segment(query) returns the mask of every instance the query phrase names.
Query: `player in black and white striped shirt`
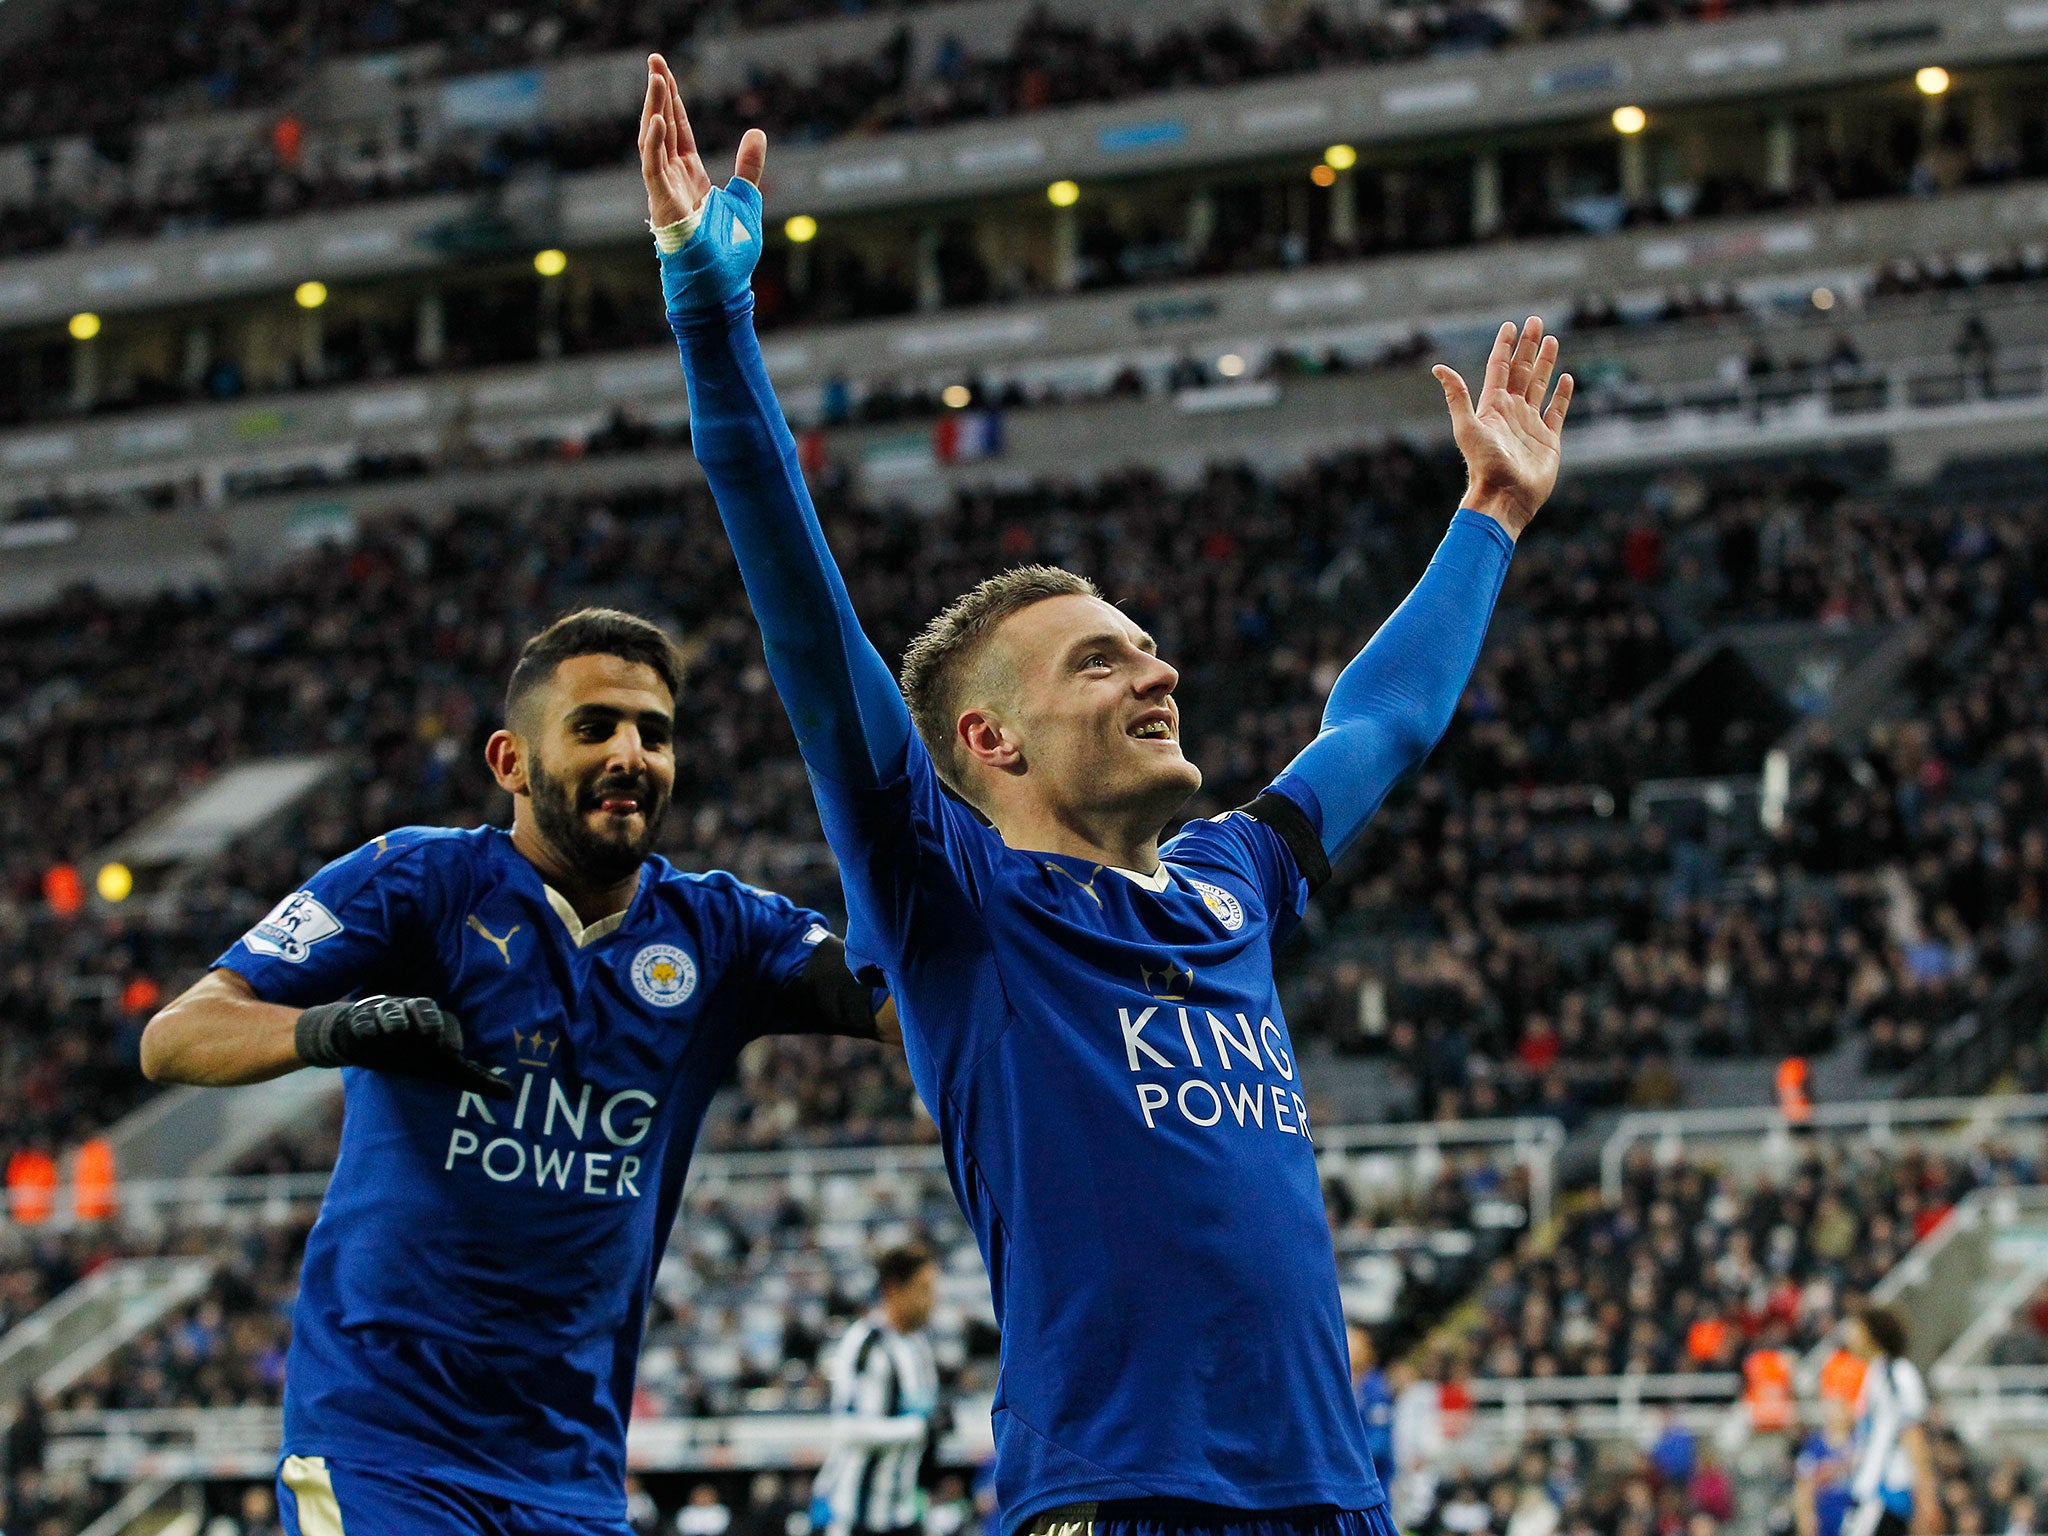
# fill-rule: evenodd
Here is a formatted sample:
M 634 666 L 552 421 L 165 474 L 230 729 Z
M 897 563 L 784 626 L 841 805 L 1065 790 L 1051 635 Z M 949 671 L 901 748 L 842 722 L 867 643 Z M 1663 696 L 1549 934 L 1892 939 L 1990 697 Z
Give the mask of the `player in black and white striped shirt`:
M 908 1536 L 921 1532 L 922 1510 L 919 1473 L 940 1404 L 936 1363 L 925 1329 L 936 1301 L 937 1263 L 929 1250 L 916 1243 L 888 1250 L 877 1263 L 880 1304 L 850 1327 L 834 1350 L 828 1369 L 833 1414 L 841 1416 L 833 1450 L 815 1481 L 814 1507 L 823 1504 L 824 1536 Z

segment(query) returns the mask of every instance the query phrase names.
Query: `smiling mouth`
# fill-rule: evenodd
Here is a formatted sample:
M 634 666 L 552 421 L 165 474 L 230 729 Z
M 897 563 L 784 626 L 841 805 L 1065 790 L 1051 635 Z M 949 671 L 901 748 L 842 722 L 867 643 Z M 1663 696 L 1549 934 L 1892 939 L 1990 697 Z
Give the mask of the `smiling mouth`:
M 1144 740 L 1171 741 L 1175 739 L 1170 723 L 1165 720 L 1151 720 L 1132 728 L 1128 734 L 1137 739 Z
M 645 793 L 629 790 L 612 789 L 593 794 L 586 803 L 586 811 L 599 811 L 611 817 L 624 817 L 643 814 L 648 798 Z

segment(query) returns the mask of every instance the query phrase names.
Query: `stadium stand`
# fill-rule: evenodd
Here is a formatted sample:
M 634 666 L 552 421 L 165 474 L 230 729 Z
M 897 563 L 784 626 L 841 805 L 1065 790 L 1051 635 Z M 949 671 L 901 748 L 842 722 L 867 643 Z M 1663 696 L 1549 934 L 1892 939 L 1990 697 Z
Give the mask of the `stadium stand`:
M 1990 1363 L 1999 1366 L 2013 1365 L 2026 1366 L 2048 1365 L 2048 1284 L 2044 1284 L 2025 1304 L 1992 1346 Z
M 1469 1342 L 1486 1377 L 1617 1375 L 1735 1370 L 1756 1347 L 1807 1350 L 1832 1333 L 1852 1299 L 1865 1294 L 1973 1188 L 2036 1183 L 2039 1173 L 2037 1152 L 1991 1142 L 1964 1157 L 1905 1147 L 1893 1156 L 1821 1145 L 1808 1150 L 1789 1174 L 1746 1182 L 1697 1160 L 1661 1167 L 1644 1148 L 1627 1167 L 1621 1200 L 1573 1219 L 1550 1254 L 1496 1263 L 1478 1294 L 1485 1321 Z
M 983 1402 L 993 1389 L 998 1338 L 978 1255 L 954 1204 L 935 1148 L 882 1148 L 871 1153 L 707 1158 L 696 1174 L 664 1266 L 644 1346 L 635 1416 L 649 1419 L 814 1412 L 824 1407 L 829 1344 L 868 1304 L 875 1252 L 911 1238 L 933 1245 L 945 1267 L 934 1345 L 951 1390 L 965 1402 Z M 314 1213 L 308 1196 L 262 1195 L 277 1169 L 331 1154 L 332 1131 L 296 1132 L 243 1161 L 251 1198 L 227 1202 L 196 1187 L 170 1213 L 133 1209 L 34 1239 L 11 1233 L 0 1281 L 55 1291 L 112 1260 L 205 1254 L 219 1263 L 211 1287 L 72 1381 L 47 1405 L 53 1427 L 75 1435 L 80 1425 L 277 1406 L 299 1250 Z M 1327 1193 L 1352 1305 L 1392 1343 L 1418 1338 L 1543 1209 L 1556 1141 L 1525 1125 L 1516 1140 L 1447 1126 L 1439 1137 L 1404 1145 L 1397 1135 L 1322 1130 Z
M 1789 1491 L 1767 1511 L 1742 1509 L 1737 1482 L 1711 1439 L 1681 1425 L 1666 1425 L 1647 1448 L 1618 1466 L 1602 1463 L 1591 1441 L 1562 1424 L 1552 1432 L 1535 1431 L 1514 1453 L 1497 1456 L 1475 1473 L 1447 1479 L 1426 1514 L 1412 1529 L 1433 1536 L 1539 1536 L 1550 1531 L 1575 1536 L 1650 1536 L 1654 1532 L 1684 1532 L 1686 1536 L 1714 1536 L 1745 1515 L 1770 1521 L 1772 1528 L 1808 1530 Z M 2039 1474 L 2016 1455 L 1987 1458 L 1976 1453 L 1939 1417 L 1930 1426 L 1933 1456 L 1943 1482 L 1943 1501 L 1950 1531 L 1978 1533 L 2032 1529 Z M 1845 1468 L 1824 1462 L 1825 1487 L 1846 1480 Z M 1811 1436 L 1794 1437 L 1802 1456 L 1810 1456 Z
M 1526 237 L 1611 233 L 1614 227 L 1686 226 L 1768 209 L 1803 209 L 2039 178 L 2048 167 L 2048 138 L 2038 152 L 2000 142 L 1958 150 L 1962 168 L 1937 178 L 1930 166 L 1949 151 L 1942 146 L 1852 166 L 1817 161 L 1787 195 L 1725 177 L 1682 202 L 1624 205 L 1526 182 L 1499 230 L 1479 228 L 1464 209 L 1443 218 L 1407 219 L 1369 208 L 1353 216 L 1349 234 L 1324 212 L 1304 225 L 1289 193 L 1300 167 L 1261 168 L 1229 195 L 1206 229 L 1164 230 L 1157 214 L 1092 215 L 1069 281 L 1052 271 L 1049 246 L 1013 269 L 994 271 L 973 220 L 951 222 L 935 248 L 932 282 L 923 285 L 898 254 L 872 263 L 860 247 L 799 248 L 778 239 L 766 255 L 757 302 L 764 329 L 1013 303 L 1053 293 L 1122 289 L 1244 273 L 1277 272 L 1401 253 L 1485 244 L 1507 234 Z M 602 261 L 588 291 L 542 342 L 540 326 L 505 327 L 509 311 L 531 304 L 533 279 L 499 271 L 480 275 L 472 292 L 457 278 L 433 356 L 424 359 L 408 308 L 376 305 L 332 336 L 317 370 L 290 367 L 264 387 L 296 389 L 416 373 L 644 346 L 655 286 L 651 263 Z M 277 218 L 320 206 L 353 207 L 370 197 L 344 182 L 316 187 L 279 171 L 270 191 L 254 173 L 240 171 L 194 187 L 181 179 L 176 199 L 152 214 L 114 208 L 106 217 L 122 232 L 145 236 L 169 225 L 201 228 L 242 218 Z M 1964 270 L 1938 256 L 1887 263 L 1867 285 L 1875 298 L 2034 279 L 2040 272 L 2040 254 L 2029 246 L 1988 262 L 1975 252 Z M 210 368 L 176 381 L 144 369 L 129 388 L 107 391 L 92 409 L 157 407 L 179 399 L 233 399 L 256 387 L 254 367 L 225 353 Z M 0 255 L 90 239 L 91 222 L 77 212 L 22 207 L 0 226 Z M 395 188 L 418 193 L 460 189 L 504 172 L 504 155 L 494 150 L 466 169 L 443 153 Z M 1730 292 L 1711 300 L 1674 291 L 1663 306 L 1664 319 L 1760 308 Z M 1575 323 L 1585 329 L 1620 320 L 1614 295 L 1582 299 Z M 631 143 L 630 124 L 606 123 L 589 134 L 610 160 Z M 57 416 L 75 409 L 54 391 L 36 414 Z M 0 420 L 27 419 L 28 406 L 0 398 Z M 740 102 L 706 121 L 740 121 Z M 550 164 L 570 153 L 552 144 Z
M 1299 73 L 1336 66 L 1486 50 L 1531 41 L 1781 8 L 1785 0 L 1629 0 L 1556 6 L 1522 15 L 1484 6 L 1395 4 L 1338 18 L 1315 6 L 1284 27 L 1258 30 L 1227 9 L 1145 40 L 1038 8 L 1017 28 L 1007 52 L 977 57 L 951 34 L 924 81 L 907 74 L 908 34 L 898 31 L 866 66 L 805 79 L 765 71 L 734 104 L 751 120 L 819 137 L 851 128 L 901 128 Z M 574 6 L 528 21 L 489 0 L 448 0 L 430 5 L 381 3 L 198 5 L 123 31 L 122 53 L 110 62 L 131 85 L 117 100 L 89 87 L 96 78 L 60 40 L 98 31 L 104 9 L 97 0 L 69 0 L 49 28 L 47 41 L 17 47 L 4 60 L 15 83 L 0 104 L 0 133 L 7 143 L 77 133 L 133 132 L 137 105 L 171 112 L 196 93 L 214 109 L 276 105 L 322 61 L 432 46 L 428 78 L 615 50 L 684 47 L 707 19 L 756 29 L 869 10 L 816 0 L 779 0 L 730 10 L 690 0 L 665 0 L 633 7 Z M 871 9 L 882 14 L 913 7 L 886 3 Z
M 141 371 L 126 385 L 97 393 L 85 408 L 57 392 L 0 398 L 0 425 L 161 409 L 184 401 L 220 403 L 421 376 L 450 376 L 542 360 L 538 334 L 506 335 L 504 305 L 452 305 L 438 361 L 428 362 L 407 341 L 410 319 L 363 320 L 327 336 L 317 370 L 292 363 L 256 373 L 225 357 L 181 382 Z M 1719 342 L 1740 360 L 1741 380 L 1762 403 L 1782 409 L 1803 399 L 1882 389 L 1882 376 L 1858 348 L 1851 322 L 1814 337 L 1770 335 L 1784 308 L 1782 292 L 1746 298 L 1734 288 L 1704 286 L 1666 291 L 1651 306 L 1633 298 L 1626 318 L 1608 295 L 1581 295 L 1564 329 L 1603 344 L 1623 337 L 1635 347 L 1663 336 L 1696 349 Z M 2033 304 L 2048 273 L 2048 253 L 2029 245 L 1993 258 L 1940 256 L 1887 262 L 1859 276 L 1870 320 L 1915 313 L 1908 301 L 1938 293 L 1955 314 L 1956 354 L 1974 380 L 1997 361 L 1985 327 L 2007 306 Z M 1184 352 L 1180 357 L 1123 361 L 1102 369 L 1071 369 L 1055 380 L 1042 368 L 978 368 L 968 381 L 969 406 L 1008 411 L 1164 394 L 1225 383 L 1210 359 Z M 559 357 L 598 356 L 647 348 L 646 315 L 657 305 L 650 266 L 593 279 L 587 299 L 564 317 L 554 344 Z M 814 410 L 792 406 L 823 426 L 931 421 L 949 412 L 941 386 L 892 371 L 829 379 Z M 1431 334 L 1462 324 L 1420 317 L 1407 334 L 1346 345 L 1281 341 L 1250 377 L 1276 379 L 1410 368 L 1435 345 Z M 1641 379 L 1620 359 L 1592 371 L 1585 415 L 1647 418 L 1686 403 L 1677 381 Z M 763 330 L 910 311 L 907 298 L 813 290 L 805 300 L 771 293 L 761 306 Z M 2008 372 L 1994 388 L 2007 395 L 2031 392 L 2026 376 Z M 1275 254 L 1241 270 L 1287 270 Z M 1710 382 L 1715 393 L 1731 394 L 1726 378 Z M 1168 281 L 1183 274 L 1161 270 L 1152 280 Z
M 2038 719 L 1985 713 L 2006 673 L 2035 666 L 2031 606 L 2045 533 L 2030 481 L 1966 513 L 1793 471 L 1637 481 L 1620 507 L 1566 506 L 1518 561 L 1493 644 L 1430 771 L 1382 815 L 1327 898 L 1344 941 L 1300 972 L 1297 1028 L 1346 1050 L 1387 1052 L 1408 1087 L 1407 1113 L 1449 1118 L 1533 1109 L 1575 1121 L 1593 1107 L 1667 1096 L 1675 1055 L 1826 1046 L 1860 1030 L 1875 1069 L 1900 1067 L 2035 945 L 2043 840 L 2025 832 L 2041 792 Z M 530 509 L 533 542 L 518 581 L 502 580 L 503 520 L 478 508 L 437 529 L 395 524 L 336 561 L 318 553 L 245 590 L 134 606 L 82 598 L 4 627 L 6 667 L 45 701 L 10 770 L 17 785 L 58 785 L 54 801 L 17 796 L 7 813 L 12 917 L 26 941 L 15 971 L 13 1145 L 62 1143 L 134 1103 L 133 1038 L 143 1016 L 311 868 L 396 823 L 479 820 L 498 805 L 478 758 L 510 649 L 551 611 L 604 595 L 672 618 L 696 654 L 685 762 L 665 848 L 688 865 L 728 867 L 831 908 L 837 895 L 779 712 L 755 707 L 766 680 L 702 492 L 652 489 Z M 924 608 L 980 571 L 1031 557 L 1063 559 L 1100 571 L 1186 665 L 1190 728 L 1211 811 L 1248 799 L 1312 730 L 1322 692 L 1359 634 L 1358 611 L 1386 611 L 1456 491 L 1440 465 L 1393 448 L 1333 458 L 1277 481 L 1221 466 L 1189 493 L 1137 473 L 1091 490 L 1047 486 L 963 498 L 940 537 L 845 492 L 831 506 L 858 597 L 887 646 L 899 647 Z M 1620 814 L 1644 780 L 1756 767 L 1766 741 L 1706 740 L 1629 706 L 1714 624 L 1771 618 L 1833 623 L 1930 620 L 1920 702 L 1858 758 L 1817 737 L 1778 835 L 1713 847 L 1701 829 Z M 279 842 L 246 847 L 168 902 L 57 915 L 41 897 L 51 868 L 86 862 L 168 791 L 252 754 L 357 746 L 346 785 Z M 903 1138 L 916 1124 L 901 1070 L 851 1058 L 790 1075 L 815 1047 L 788 1045 L 749 1081 L 798 1084 L 712 1132 L 722 1146 Z M 1951 697 L 1942 679 L 1977 647 L 1998 658 Z M 1168 599 L 1157 573 L 1172 564 L 1199 572 L 1196 593 Z M 1977 713 L 1978 736 L 1943 733 Z
M 1483 1466 L 1440 1479 L 1433 1498 L 1419 1504 L 1409 1527 L 1421 1536 L 1535 1536 L 1562 1531 L 1574 1536 L 1644 1536 L 1663 1530 L 1685 1531 L 1686 1536 L 1712 1536 L 1737 1514 L 1733 1488 L 1711 1445 L 1701 1447 L 1689 1429 L 1666 1431 L 1652 1451 L 1639 1453 L 1623 1466 L 1602 1465 L 1593 1442 L 1562 1422 L 1554 1432 L 1533 1431 L 1520 1446 L 1495 1456 Z

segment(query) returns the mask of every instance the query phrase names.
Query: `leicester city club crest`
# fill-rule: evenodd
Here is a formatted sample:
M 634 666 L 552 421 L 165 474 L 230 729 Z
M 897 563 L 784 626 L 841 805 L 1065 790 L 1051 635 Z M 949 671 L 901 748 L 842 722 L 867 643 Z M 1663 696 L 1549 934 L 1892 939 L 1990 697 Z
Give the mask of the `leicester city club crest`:
M 697 983 L 697 968 L 693 959 L 682 949 L 668 944 L 650 944 L 639 951 L 632 961 L 630 972 L 632 985 L 642 999 L 655 1007 L 670 1008 L 682 1005 L 693 993 Z
M 1243 906 L 1235 895 L 1222 887 L 1199 880 L 1190 881 L 1210 911 L 1227 930 L 1234 932 L 1242 928 L 1245 918 Z

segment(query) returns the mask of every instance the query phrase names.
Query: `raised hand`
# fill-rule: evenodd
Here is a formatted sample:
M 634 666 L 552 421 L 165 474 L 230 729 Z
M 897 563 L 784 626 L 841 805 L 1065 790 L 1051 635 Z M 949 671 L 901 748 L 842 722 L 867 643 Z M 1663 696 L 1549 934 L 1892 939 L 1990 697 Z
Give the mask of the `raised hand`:
M 662 55 L 649 55 L 649 79 L 638 138 L 651 225 L 661 229 L 683 220 L 700 207 L 712 188 L 673 74 Z M 767 139 L 760 129 L 750 129 L 743 136 L 735 159 L 735 175 L 759 187 L 765 162 Z
M 1454 437 L 1469 472 L 1465 506 L 1492 516 L 1517 538 L 1553 490 L 1560 466 L 1562 429 L 1575 386 L 1571 374 L 1561 375 L 1547 409 L 1545 403 L 1560 352 L 1556 337 L 1545 335 L 1542 319 L 1532 316 L 1519 329 L 1512 322 L 1503 324 L 1488 360 L 1482 390 L 1476 405 L 1458 372 L 1441 364 L 1432 371 L 1443 388 L 1452 418 Z

